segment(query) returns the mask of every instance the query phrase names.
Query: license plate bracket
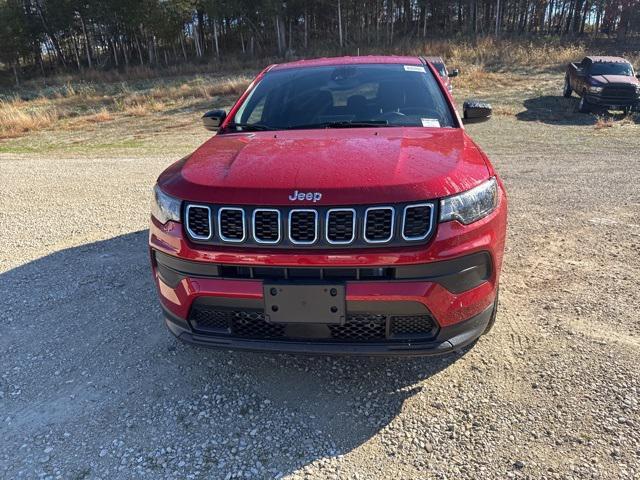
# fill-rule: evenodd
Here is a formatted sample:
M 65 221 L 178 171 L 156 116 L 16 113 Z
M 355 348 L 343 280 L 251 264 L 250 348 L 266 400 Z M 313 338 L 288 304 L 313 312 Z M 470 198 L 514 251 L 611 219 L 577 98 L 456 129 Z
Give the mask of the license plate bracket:
M 312 324 L 343 324 L 345 320 L 346 304 L 345 284 L 303 284 L 281 283 L 269 283 L 265 282 L 263 286 L 264 295 L 265 313 L 266 320 L 275 323 Z

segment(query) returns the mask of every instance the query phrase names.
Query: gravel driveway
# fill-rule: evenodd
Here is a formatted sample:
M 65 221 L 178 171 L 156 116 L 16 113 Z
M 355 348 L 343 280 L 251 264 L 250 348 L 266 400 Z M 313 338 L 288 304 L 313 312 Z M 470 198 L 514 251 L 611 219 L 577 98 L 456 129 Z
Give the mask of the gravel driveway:
M 500 118 L 471 130 L 503 175 L 510 197 L 510 231 L 502 281 L 500 310 L 495 330 L 465 353 L 434 359 L 363 359 L 270 355 L 208 350 L 179 344 L 163 328 L 148 265 L 146 227 L 150 187 L 171 158 L 53 158 L 33 155 L 0 157 L 0 232 L 0 293 L 3 299 L 0 314 L 0 477 L 9 478 L 385 478 L 640 478 L 640 182 L 638 126 L 601 131 L 582 125 L 551 125 Z

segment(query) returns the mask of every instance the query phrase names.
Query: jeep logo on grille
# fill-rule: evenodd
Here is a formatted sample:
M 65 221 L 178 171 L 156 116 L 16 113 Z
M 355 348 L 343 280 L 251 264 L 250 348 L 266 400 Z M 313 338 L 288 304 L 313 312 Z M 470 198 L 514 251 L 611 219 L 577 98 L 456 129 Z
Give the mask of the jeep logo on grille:
M 321 200 L 322 196 L 321 192 L 300 192 L 296 190 L 288 197 L 290 201 L 312 201 L 315 203 Z

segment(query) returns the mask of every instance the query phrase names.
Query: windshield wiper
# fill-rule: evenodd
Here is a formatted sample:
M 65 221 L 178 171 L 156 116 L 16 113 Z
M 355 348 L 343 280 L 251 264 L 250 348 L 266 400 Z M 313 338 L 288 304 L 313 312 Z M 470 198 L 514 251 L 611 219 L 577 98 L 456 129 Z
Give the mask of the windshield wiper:
M 386 120 L 372 120 L 368 121 L 336 121 L 313 124 L 301 125 L 296 125 L 285 128 L 287 129 L 314 129 L 337 128 L 356 128 L 379 127 L 389 126 L 389 122 Z
M 246 131 L 269 131 L 276 130 L 276 128 L 265 125 L 258 124 L 242 123 L 229 123 L 225 128 L 236 128 L 240 127 Z

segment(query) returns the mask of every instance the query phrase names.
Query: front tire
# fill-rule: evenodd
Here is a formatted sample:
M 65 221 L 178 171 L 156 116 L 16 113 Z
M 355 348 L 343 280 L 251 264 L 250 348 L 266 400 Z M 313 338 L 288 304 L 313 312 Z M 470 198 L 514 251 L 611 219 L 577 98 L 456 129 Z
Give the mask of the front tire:
M 572 94 L 572 89 L 570 85 L 570 82 L 568 77 L 565 77 L 565 79 L 563 91 L 563 96 L 566 98 L 570 98 Z
M 586 92 L 581 98 L 578 107 L 579 112 L 582 113 L 590 113 L 591 111 L 591 107 L 585 97 L 586 97 Z

